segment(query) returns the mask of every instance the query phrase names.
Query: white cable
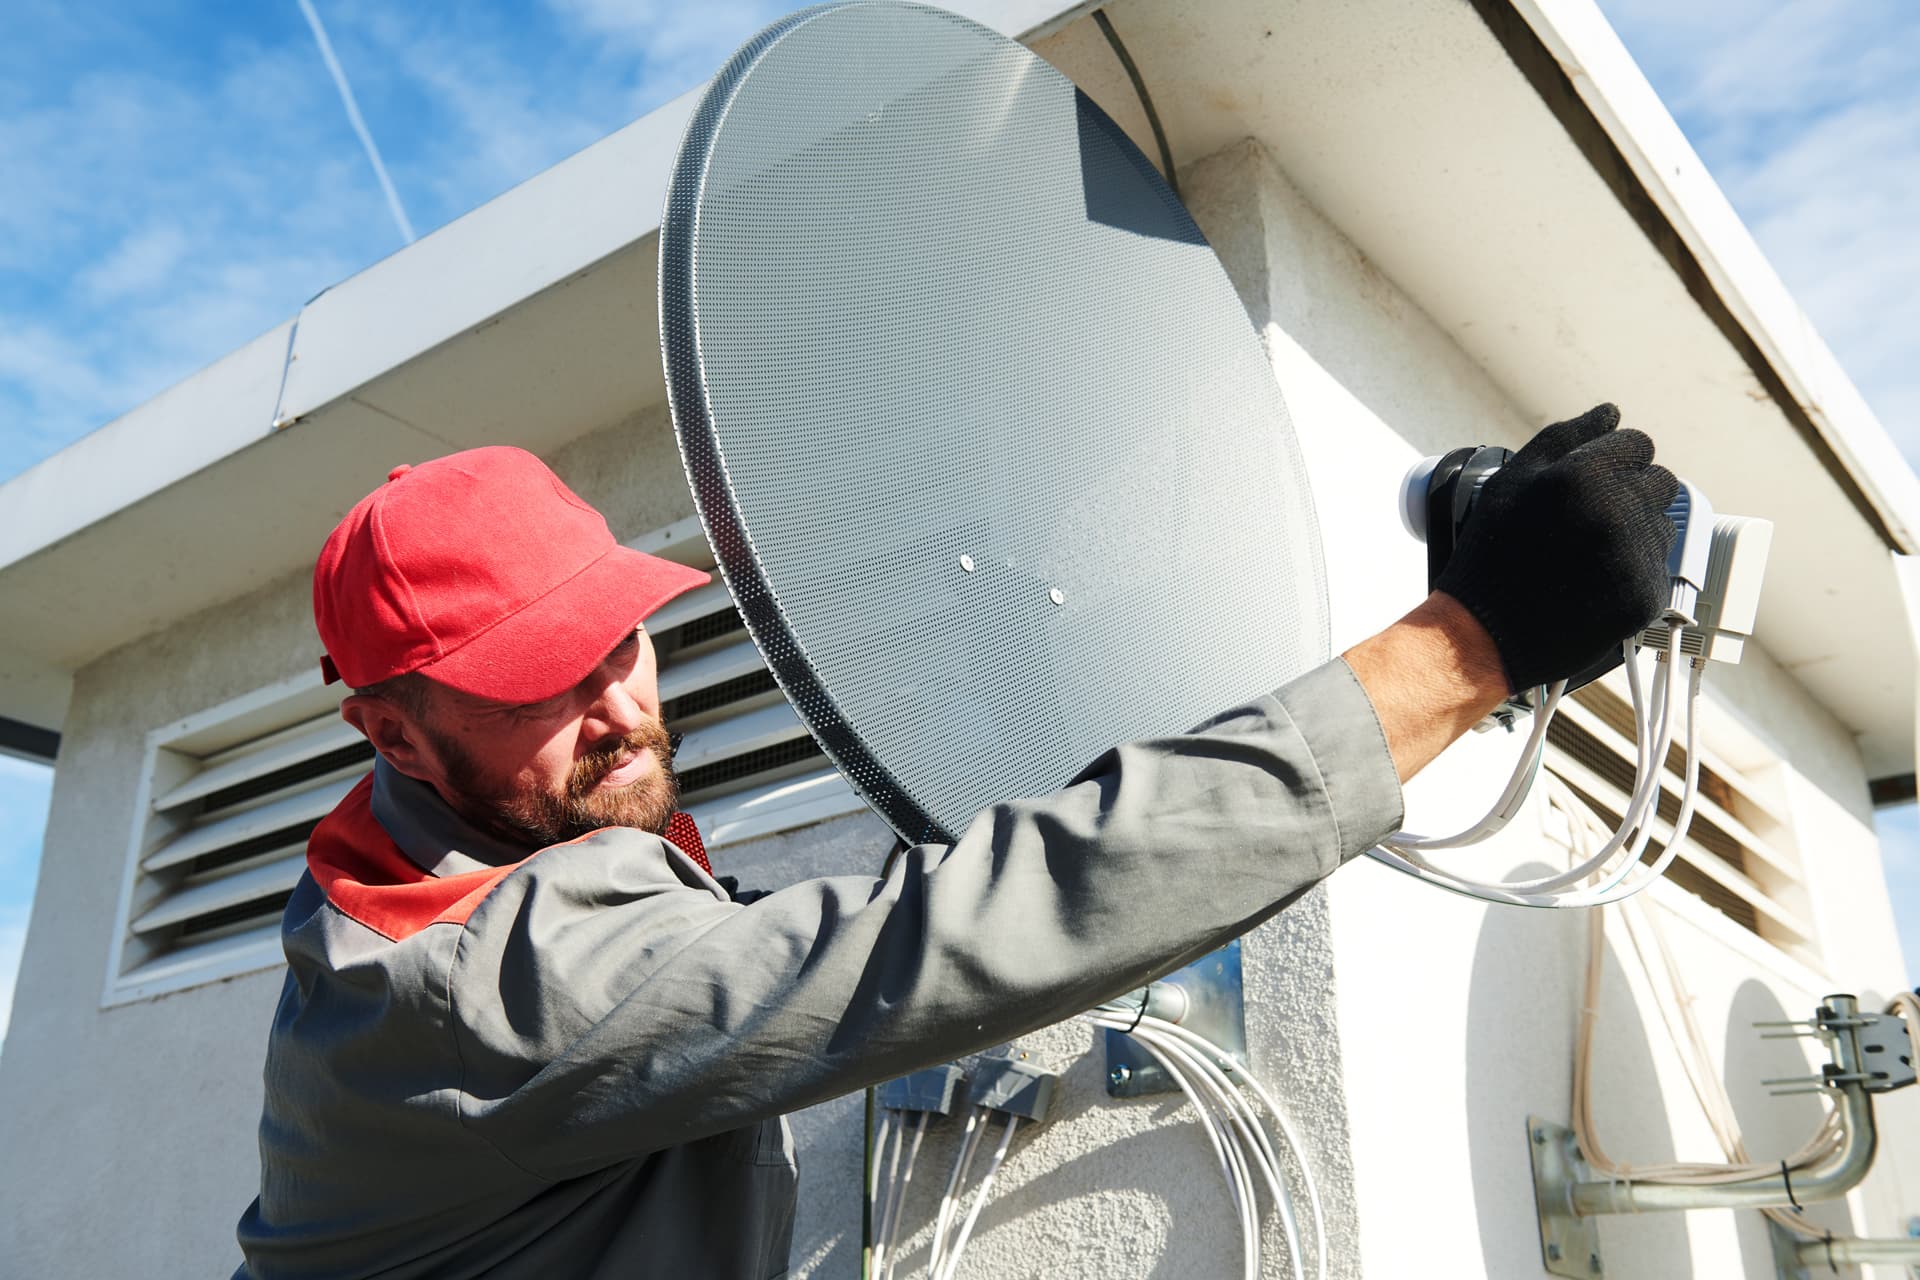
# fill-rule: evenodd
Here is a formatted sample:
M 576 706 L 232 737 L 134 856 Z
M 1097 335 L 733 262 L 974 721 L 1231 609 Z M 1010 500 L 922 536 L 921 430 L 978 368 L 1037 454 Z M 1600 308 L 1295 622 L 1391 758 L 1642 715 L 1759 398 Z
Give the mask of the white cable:
M 1452 848 L 1479 842 L 1502 828 L 1519 812 L 1544 760 L 1547 728 L 1568 683 L 1564 680 L 1537 692 L 1539 705 L 1523 754 L 1503 792 L 1486 815 L 1462 831 L 1449 836 L 1429 837 L 1402 831 L 1394 834 L 1392 844 L 1398 851 Z
M 1324 1214 L 1317 1186 L 1306 1157 L 1306 1146 L 1277 1100 L 1251 1071 L 1237 1069 L 1235 1075 L 1254 1093 L 1281 1131 L 1282 1139 L 1289 1148 L 1308 1195 L 1316 1242 L 1317 1269 L 1320 1280 L 1325 1280 L 1328 1270 L 1328 1249 Z M 1208 1041 L 1187 1028 L 1155 1018 L 1145 1018 L 1142 1022 L 1153 1024 L 1157 1032 L 1184 1041 L 1201 1052 L 1219 1052 Z
M 1203 1038 L 1177 1025 L 1150 1017 L 1137 1020 L 1107 1008 L 1091 1016 L 1097 1024 L 1130 1033 L 1164 1068 L 1193 1103 L 1218 1157 L 1225 1139 L 1223 1165 L 1243 1231 L 1243 1254 L 1250 1276 L 1258 1276 L 1259 1239 L 1258 1208 L 1249 1167 L 1258 1168 L 1275 1202 L 1296 1280 L 1305 1280 L 1304 1252 L 1293 1202 L 1275 1150 L 1257 1114 L 1215 1059 L 1220 1051 Z M 1324 1280 L 1327 1267 L 1324 1221 L 1318 1193 L 1297 1135 L 1270 1094 L 1254 1078 L 1236 1069 L 1235 1076 L 1246 1081 L 1279 1123 L 1308 1190 L 1317 1246 L 1317 1273 Z M 1228 1123 L 1216 1133 L 1216 1110 Z M 1190 1071 L 1197 1085 L 1186 1078 Z
M 877 1233 L 878 1245 L 873 1256 L 872 1269 L 875 1280 L 889 1280 L 897 1263 L 897 1237 L 913 1172 L 931 1114 L 923 1111 L 918 1113 L 911 1145 L 897 1183 L 890 1188 L 887 1212 L 883 1226 Z
M 934 1276 L 932 1280 L 953 1280 L 959 1261 L 981 1211 L 989 1195 L 997 1173 L 1005 1158 L 1018 1122 L 1018 1116 L 1009 1115 L 1002 1137 L 991 1158 L 969 1211 L 946 1258 L 943 1270 Z
M 1186 1096 L 1195 1109 L 1197 1117 L 1212 1146 L 1223 1177 L 1227 1184 L 1237 1217 L 1241 1218 L 1244 1232 L 1244 1201 L 1235 1178 L 1235 1172 L 1226 1152 L 1226 1145 L 1233 1140 L 1211 1107 L 1207 1106 L 1198 1089 L 1183 1070 L 1155 1046 L 1143 1042 L 1143 1046 Z M 1126 1031 L 1125 1026 L 1113 1026 L 1115 1030 Z
M 877 1202 L 879 1188 L 880 1170 L 890 1125 L 892 1112 L 883 1111 L 876 1131 L 869 1173 L 868 1199 L 871 1204 Z
M 1245 1275 L 1258 1276 L 1258 1211 L 1242 1160 L 1237 1159 L 1237 1140 L 1216 1114 L 1208 1096 L 1157 1044 L 1142 1040 L 1141 1045 L 1167 1073 L 1191 1103 L 1215 1153 L 1240 1230 Z M 1132 1034 L 1140 1020 L 1132 1013 L 1118 1015 L 1103 1010 L 1087 1015 L 1095 1024 L 1126 1034 Z
M 1244 1256 L 1249 1280 L 1258 1280 L 1260 1269 L 1260 1227 L 1257 1198 L 1248 1168 L 1257 1167 L 1281 1213 L 1296 1280 L 1305 1280 L 1297 1226 L 1273 1151 L 1255 1117 L 1246 1110 L 1244 1100 L 1210 1057 L 1218 1049 L 1195 1053 L 1175 1038 L 1163 1036 L 1145 1023 L 1133 1033 L 1138 1040 L 1161 1054 L 1176 1058 L 1192 1069 L 1203 1090 L 1239 1137 L 1229 1145 L 1229 1152 L 1238 1157 L 1238 1168 L 1249 1212 L 1244 1230 L 1248 1248 Z
M 984 1109 L 976 1106 L 970 1109 L 960 1145 L 957 1150 L 941 1200 L 935 1224 L 934 1236 L 930 1247 L 928 1276 L 934 1279 L 940 1275 L 945 1237 L 956 1208 L 956 1190 L 970 1166 L 983 1128 L 980 1123 Z
M 880 1209 L 880 1221 L 876 1226 L 873 1249 L 870 1258 L 870 1268 L 878 1276 L 885 1263 L 886 1245 L 885 1226 L 896 1214 L 899 1187 L 898 1176 L 905 1125 L 901 1116 L 902 1123 L 890 1126 L 883 1117 L 880 1142 L 876 1146 L 876 1156 L 884 1152 L 886 1136 L 890 1128 L 893 1142 L 890 1164 L 886 1183 L 887 1197 Z M 877 1178 L 879 1159 L 875 1160 L 875 1174 Z
M 1670 693 L 1676 669 L 1670 669 L 1668 679 L 1656 684 L 1650 707 L 1642 708 L 1638 684 L 1638 665 L 1629 658 L 1630 686 L 1634 692 L 1633 718 L 1636 725 L 1636 780 L 1618 830 L 1598 851 L 1568 871 L 1534 879 L 1502 883 L 1491 887 L 1502 893 L 1543 893 L 1575 884 L 1600 871 L 1640 829 L 1647 812 L 1650 790 L 1657 803 L 1659 773 L 1665 748 L 1671 744 Z M 1406 860 L 1425 871 L 1464 887 L 1458 891 L 1469 892 L 1480 883 L 1435 866 L 1416 854 L 1408 854 Z M 1644 725 L 1656 721 L 1655 741 L 1660 749 L 1651 751 Z M 1389 848 L 1398 852 L 1397 836 L 1387 842 Z M 1626 866 L 1637 855 L 1630 851 Z
M 1680 813 L 1658 859 L 1637 878 L 1632 875 L 1656 828 L 1667 754 L 1672 744 L 1680 692 L 1680 624 L 1669 624 L 1664 678 L 1655 685 L 1649 706 L 1643 707 L 1637 668 L 1629 657 L 1628 680 L 1634 703 L 1637 757 L 1635 785 L 1619 827 L 1600 849 L 1566 872 L 1530 880 L 1489 884 L 1433 866 L 1416 849 L 1401 849 L 1395 836 L 1372 852 L 1376 859 L 1429 884 L 1483 900 L 1532 907 L 1590 907 L 1620 901 L 1644 890 L 1672 864 L 1693 816 L 1698 784 L 1697 702 L 1705 663 L 1693 658 L 1686 693 L 1687 763 Z M 1580 889 L 1573 886 L 1599 874 L 1600 881 Z M 1648 721 L 1657 723 L 1649 739 Z
M 1317 1187 L 1305 1157 L 1305 1147 L 1277 1101 L 1253 1075 L 1236 1067 L 1235 1077 L 1250 1087 L 1282 1130 L 1282 1141 L 1289 1147 L 1308 1193 L 1317 1247 L 1317 1271 L 1324 1280 L 1327 1268 L 1327 1248 L 1322 1209 Z M 1274 1172 L 1275 1196 L 1298 1275 L 1302 1264 L 1297 1223 L 1294 1219 L 1293 1204 L 1278 1166 L 1278 1159 L 1258 1118 L 1223 1071 L 1215 1068 L 1219 1083 L 1228 1090 L 1233 1103 L 1243 1110 L 1253 1126 L 1263 1153 Z M 1143 1030 L 1150 1036 L 1183 1042 L 1213 1066 L 1211 1055 L 1220 1052 L 1206 1040 L 1184 1027 L 1150 1017 L 1143 1020 Z
M 1303 1256 L 1293 1202 L 1276 1152 L 1259 1117 L 1234 1081 L 1244 1083 L 1273 1117 L 1306 1190 L 1315 1239 L 1317 1280 L 1326 1280 L 1329 1264 L 1325 1212 L 1302 1139 L 1275 1098 L 1256 1077 L 1235 1065 L 1227 1068 L 1219 1062 L 1220 1049 L 1190 1030 L 1165 1020 L 1143 1015 L 1139 1001 L 1123 1000 L 1106 1003 L 1086 1015 L 1090 1022 L 1131 1036 L 1157 1061 L 1193 1104 L 1220 1164 L 1242 1226 L 1243 1257 L 1252 1260 L 1258 1247 L 1258 1207 L 1247 1165 L 1259 1166 L 1279 1209 L 1296 1279 L 1302 1280 Z M 1242 1162 L 1237 1165 L 1228 1152 L 1239 1149 Z M 1241 1212 L 1244 1204 L 1251 1212 L 1251 1232 L 1248 1217 Z M 1222 1123 L 1221 1115 L 1232 1117 L 1233 1124 Z

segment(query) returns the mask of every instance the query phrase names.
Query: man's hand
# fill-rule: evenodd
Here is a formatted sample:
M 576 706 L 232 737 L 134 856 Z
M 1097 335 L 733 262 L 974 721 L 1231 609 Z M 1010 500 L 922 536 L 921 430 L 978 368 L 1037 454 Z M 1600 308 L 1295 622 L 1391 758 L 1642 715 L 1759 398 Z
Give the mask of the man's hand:
M 1512 690 L 1525 690 L 1565 678 L 1590 666 L 1655 619 L 1670 596 L 1666 562 L 1677 532 L 1665 512 L 1678 490 L 1674 474 L 1653 462 L 1654 443 L 1642 432 L 1619 428 L 1615 406 L 1603 403 L 1581 417 L 1544 428 L 1486 484 L 1436 587 L 1461 603 L 1483 625 L 1497 647 Z
M 1616 430 L 1620 416 L 1612 405 L 1600 405 L 1581 417 L 1542 429 L 1485 487 L 1433 595 L 1406 617 L 1343 655 L 1372 699 L 1403 783 L 1512 692 L 1550 683 L 1581 671 L 1655 619 L 1668 597 L 1666 559 L 1677 532 L 1665 512 L 1678 487 L 1673 474 L 1653 462 L 1653 442 L 1640 431 Z
M 1402 784 L 1503 701 L 1508 691 L 1498 652 L 1484 627 L 1454 599 L 1437 591 L 1403 619 L 1342 655 L 1368 694 L 1381 723 L 1400 780 Z

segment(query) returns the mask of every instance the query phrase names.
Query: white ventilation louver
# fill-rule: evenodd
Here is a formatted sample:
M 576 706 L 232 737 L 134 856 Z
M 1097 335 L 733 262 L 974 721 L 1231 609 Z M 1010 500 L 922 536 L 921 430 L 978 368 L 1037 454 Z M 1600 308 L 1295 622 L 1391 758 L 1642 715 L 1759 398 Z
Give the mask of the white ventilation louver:
M 336 714 L 342 689 L 324 687 L 316 670 L 149 734 L 140 798 L 141 820 L 134 836 L 105 1003 L 119 1003 L 270 966 L 280 961 L 279 920 L 285 902 L 305 869 L 305 844 L 310 831 L 370 767 L 372 747 Z
M 1703 734 L 1699 793 L 1689 833 L 1666 878 L 1746 930 L 1818 968 L 1816 937 L 1807 916 L 1804 883 L 1789 824 L 1755 778 L 1713 752 L 1709 734 Z M 1617 673 L 1564 699 L 1549 729 L 1546 768 L 1558 775 L 1612 826 L 1624 812 L 1634 773 L 1635 748 L 1629 705 L 1612 686 L 1620 681 Z M 1665 845 L 1678 812 L 1685 770 L 1684 749 L 1675 743 L 1661 776 L 1662 798 L 1646 861 L 1651 861 Z
M 134 835 L 104 1004 L 122 1003 L 279 964 L 282 908 L 305 869 L 305 843 L 313 827 L 370 768 L 372 748 L 336 714 L 343 689 L 322 686 L 317 671 L 234 700 L 150 734 L 140 797 L 141 821 Z M 669 728 L 683 735 L 675 761 L 683 781 L 683 805 L 695 816 L 709 850 L 863 809 L 864 804 L 827 761 L 782 696 L 740 621 L 724 585 L 717 582 L 673 601 L 647 621 L 660 657 L 660 689 Z M 631 546 L 709 570 L 713 559 L 696 521 L 686 520 L 632 542 Z

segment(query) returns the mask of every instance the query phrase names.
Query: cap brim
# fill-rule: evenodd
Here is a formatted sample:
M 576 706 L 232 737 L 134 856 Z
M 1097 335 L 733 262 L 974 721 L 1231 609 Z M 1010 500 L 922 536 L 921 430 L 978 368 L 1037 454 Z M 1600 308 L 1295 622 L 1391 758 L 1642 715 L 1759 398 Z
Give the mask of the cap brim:
M 571 689 L 591 674 L 631 629 L 673 598 L 711 581 L 711 574 L 617 545 L 572 578 L 437 661 L 419 668 L 420 674 L 449 687 L 487 700 L 516 705 L 543 701 Z

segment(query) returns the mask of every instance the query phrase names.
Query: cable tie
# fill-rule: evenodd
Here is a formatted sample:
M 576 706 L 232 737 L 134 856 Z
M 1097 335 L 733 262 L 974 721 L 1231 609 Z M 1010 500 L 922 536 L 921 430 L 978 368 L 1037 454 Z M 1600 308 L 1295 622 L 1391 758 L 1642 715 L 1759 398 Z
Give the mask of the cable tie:
M 1780 1162 L 1781 1174 L 1789 1202 L 1793 1209 L 1797 1212 L 1804 1212 L 1803 1208 L 1797 1200 L 1792 1189 L 1789 1169 L 1787 1160 L 1783 1159 Z
M 1123 1034 L 1132 1035 L 1138 1028 L 1144 1020 L 1149 1000 L 1147 989 L 1143 989 L 1140 1003 L 1135 1012 L 1134 1022 L 1124 1030 Z
M 1834 1237 L 1831 1230 L 1826 1230 L 1824 1238 L 1824 1247 L 1830 1272 L 1838 1275 L 1838 1269 L 1833 1256 L 1832 1246 Z

